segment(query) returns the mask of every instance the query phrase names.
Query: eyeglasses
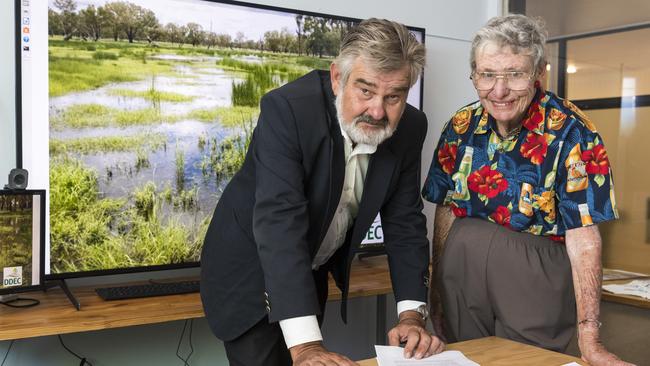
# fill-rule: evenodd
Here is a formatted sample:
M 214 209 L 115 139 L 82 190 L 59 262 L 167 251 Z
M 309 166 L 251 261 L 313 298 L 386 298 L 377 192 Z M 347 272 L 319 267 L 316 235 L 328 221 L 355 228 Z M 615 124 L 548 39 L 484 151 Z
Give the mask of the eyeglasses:
M 506 72 L 475 72 L 470 75 L 470 77 L 476 89 L 480 91 L 487 91 L 493 89 L 498 79 L 504 79 L 507 85 L 510 90 L 518 91 L 527 89 L 529 86 L 529 82 L 534 78 L 534 73 L 530 73 L 519 71 L 510 71 Z

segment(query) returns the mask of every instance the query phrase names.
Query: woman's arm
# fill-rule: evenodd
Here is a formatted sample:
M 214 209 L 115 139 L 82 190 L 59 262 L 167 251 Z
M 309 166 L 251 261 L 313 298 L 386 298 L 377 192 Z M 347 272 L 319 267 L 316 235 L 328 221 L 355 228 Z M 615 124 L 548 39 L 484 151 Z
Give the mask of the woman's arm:
M 576 301 L 577 310 L 579 347 L 582 354 L 582 359 L 592 365 L 632 365 L 621 360 L 613 354 L 607 351 L 601 342 L 599 333 L 600 321 L 600 301 L 602 277 L 602 269 L 601 256 L 602 242 L 599 231 L 596 225 L 567 230 L 566 235 L 566 246 L 571 265 Z

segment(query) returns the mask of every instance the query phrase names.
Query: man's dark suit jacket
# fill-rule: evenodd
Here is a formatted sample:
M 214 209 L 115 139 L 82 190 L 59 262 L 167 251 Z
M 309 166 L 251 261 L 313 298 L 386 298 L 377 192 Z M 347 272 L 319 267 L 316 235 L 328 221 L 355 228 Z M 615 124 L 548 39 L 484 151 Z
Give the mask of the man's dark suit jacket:
M 345 168 L 343 139 L 336 116 L 329 72 L 314 71 L 269 93 L 261 99 L 261 113 L 243 166 L 229 183 L 219 201 L 205 239 L 201 261 L 201 295 L 207 319 L 214 334 L 224 341 L 234 340 L 267 315 L 270 322 L 301 316 L 320 314 L 317 290 L 312 273 L 312 262 L 332 220 L 341 195 Z M 409 300 L 426 301 L 428 274 L 428 243 L 420 193 L 420 158 L 427 127 L 426 115 L 408 104 L 397 129 L 392 137 L 381 144 L 371 157 L 357 217 L 344 246 L 327 262 L 345 298 L 349 281 L 349 270 L 352 257 L 377 214 L 381 212 L 382 225 L 396 301 Z

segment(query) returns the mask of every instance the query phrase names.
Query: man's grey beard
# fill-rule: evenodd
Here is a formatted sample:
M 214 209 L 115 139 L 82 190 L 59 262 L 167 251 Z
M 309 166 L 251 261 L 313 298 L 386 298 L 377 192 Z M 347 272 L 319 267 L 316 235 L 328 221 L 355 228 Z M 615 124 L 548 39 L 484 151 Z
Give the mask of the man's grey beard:
M 352 121 L 345 121 L 342 112 L 342 106 L 343 92 L 342 87 L 335 99 L 335 104 L 338 120 L 341 127 L 347 134 L 354 143 L 359 143 L 373 146 L 377 146 L 392 136 L 395 130 L 388 122 L 387 116 L 378 121 L 367 114 L 355 117 Z M 360 121 L 383 126 L 383 128 L 369 131 L 363 131 L 365 130 L 357 125 Z

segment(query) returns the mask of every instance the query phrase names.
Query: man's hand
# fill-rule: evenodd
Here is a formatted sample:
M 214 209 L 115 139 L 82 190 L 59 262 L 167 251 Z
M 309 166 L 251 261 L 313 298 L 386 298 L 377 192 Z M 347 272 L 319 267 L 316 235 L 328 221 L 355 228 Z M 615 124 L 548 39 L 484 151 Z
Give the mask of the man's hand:
M 294 346 L 289 349 L 293 362 L 293 366 L 357 366 L 359 365 L 346 357 L 326 350 L 320 341 L 310 342 Z
M 586 325 L 581 326 L 579 340 L 579 346 L 582 356 L 582 360 L 593 366 L 633 366 L 633 364 L 623 361 L 613 354 L 607 351 L 599 339 L 597 332 L 592 329 L 587 329 L 591 324 L 587 323 Z
M 417 359 L 422 359 L 441 352 L 444 350 L 445 344 L 438 337 L 434 336 L 425 329 L 425 323 L 420 314 L 414 311 L 405 311 L 400 314 L 400 320 L 396 326 L 388 332 L 389 345 L 394 346 L 398 346 L 405 341 L 404 354 L 405 358 L 409 358 L 413 357 Z

